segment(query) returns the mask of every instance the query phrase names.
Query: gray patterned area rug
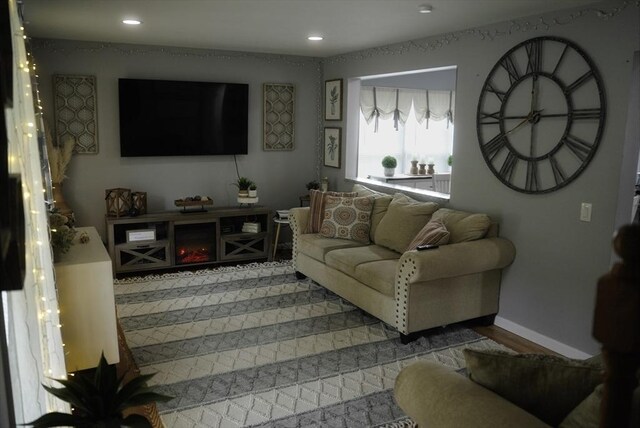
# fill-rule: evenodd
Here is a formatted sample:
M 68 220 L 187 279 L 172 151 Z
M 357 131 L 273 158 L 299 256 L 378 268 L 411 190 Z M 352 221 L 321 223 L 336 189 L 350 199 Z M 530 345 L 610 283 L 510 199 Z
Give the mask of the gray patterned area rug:
M 142 373 L 157 373 L 150 383 L 159 391 L 176 398 L 157 405 L 165 427 L 410 427 L 414 426 L 393 401 L 393 381 L 402 368 L 418 360 L 433 360 L 457 370 L 464 369 L 463 347 L 472 347 L 481 349 L 496 348 L 501 346 L 467 328 L 451 326 L 403 346 L 396 331 L 308 279 L 297 280 L 291 262 L 275 262 L 204 271 L 142 277 L 115 281 L 118 316 L 134 358 Z

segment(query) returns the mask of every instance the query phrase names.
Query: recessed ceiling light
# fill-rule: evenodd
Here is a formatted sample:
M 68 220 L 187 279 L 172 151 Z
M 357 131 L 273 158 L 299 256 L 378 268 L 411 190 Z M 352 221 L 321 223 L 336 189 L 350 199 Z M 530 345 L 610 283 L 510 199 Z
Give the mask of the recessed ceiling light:
M 424 14 L 428 14 L 432 12 L 433 8 L 431 5 L 424 4 L 424 5 L 419 6 L 419 13 Z
M 122 20 L 122 23 L 129 25 L 139 25 L 143 22 L 142 21 L 135 19 L 126 19 Z
M 324 39 L 322 36 L 317 36 L 318 35 L 314 36 L 308 36 L 307 39 L 311 41 L 320 41 Z

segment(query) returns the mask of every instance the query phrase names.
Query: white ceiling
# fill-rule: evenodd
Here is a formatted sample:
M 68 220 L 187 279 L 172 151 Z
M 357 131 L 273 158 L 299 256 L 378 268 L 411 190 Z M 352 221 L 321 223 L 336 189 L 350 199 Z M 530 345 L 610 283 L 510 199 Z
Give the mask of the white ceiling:
M 532 15 L 594 3 L 597 0 L 23 0 L 25 25 L 28 35 L 36 37 L 234 50 L 325 57 L 383 45 L 426 37 Z M 132 27 L 120 23 L 125 17 L 135 17 L 143 21 L 143 25 Z M 419 14 L 418 7 L 424 4 L 433 6 L 432 14 Z M 318 33 L 326 38 L 320 42 L 309 42 L 306 37 Z

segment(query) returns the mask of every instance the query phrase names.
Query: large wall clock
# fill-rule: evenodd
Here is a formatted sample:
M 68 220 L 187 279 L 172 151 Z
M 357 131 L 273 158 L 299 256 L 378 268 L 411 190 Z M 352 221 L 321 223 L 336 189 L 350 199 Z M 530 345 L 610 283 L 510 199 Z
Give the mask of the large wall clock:
M 491 70 L 482 88 L 477 111 L 477 131 L 481 151 L 487 164 L 495 176 L 504 184 L 517 191 L 527 193 L 548 193 L 564 187 L 578 177 L 594 156 L 603 132 L 606 112 L 604 90 L 601 78 L 594 64 L 581 48 L 571 41 L 555 37 L 537 37 L 520 43 L 504 54 Z

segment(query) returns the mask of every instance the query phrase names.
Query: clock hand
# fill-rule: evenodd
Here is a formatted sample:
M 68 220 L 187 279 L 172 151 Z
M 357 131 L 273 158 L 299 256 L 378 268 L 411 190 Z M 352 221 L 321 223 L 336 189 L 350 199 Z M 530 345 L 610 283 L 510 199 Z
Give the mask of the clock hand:
M 513 132 L 520 127 L 528 122 L 529 122 L 529 117 L 527 117 L 516 125 L 516 126 L 511 129 L 504 134 L 505 136 Z
M 514 127 L 505 133 L 504 135 L 507 135 L 513 132 L 528 122 L 530 122 L 534 124 L 538 121 L 533 119 L 540 116 L 540 112 L 544 111 L 542 110 L 538 110 L 540 111 L 533 111 Z M 521 118 L 519 117 L 506 117 L 502 119 L 517 118 Z

